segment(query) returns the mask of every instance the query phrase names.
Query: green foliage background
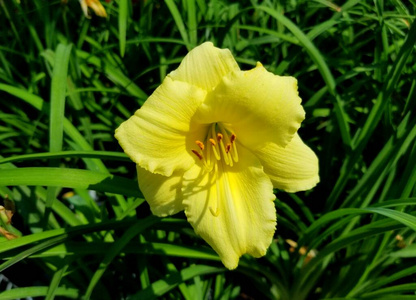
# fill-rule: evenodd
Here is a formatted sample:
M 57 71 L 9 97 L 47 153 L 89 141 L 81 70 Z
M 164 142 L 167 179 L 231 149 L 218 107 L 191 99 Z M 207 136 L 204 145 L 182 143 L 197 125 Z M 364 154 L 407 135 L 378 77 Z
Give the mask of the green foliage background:
M 415 188 L 416 174 L 416 62 L 414 55 L 416 37 L 415 0 L 368 1 L 282 0 L 255 1 L 195 0 L 136 1 L 124 0 L 102 1 L 109 18 L 85 18 L 77 1 L 0 0 L 0 195 L 14 200 L 17 211 L 9 230 L 18 229 L 24 236 L 9 241 L 2 237 L 0 243 L 0 300 L 30 297 L 86 299 L 289 299 L 416 299 Z M 227 271 L 216 255 L 193 231 L 182 214 L 162 219 L 153 217 L 137 186 L 135 167 L 123 153 L 113 136 L 115 128 L 137 109 L 190 49 L 205 41 L 212 41 L 218 47 L 231 49 L 242 69 L 250 69 L 260 60 L 271 73 L 296 76 L 307 116 L 300 131 L 304 141 L 314 149 L 320 159 L 321 183 L 311 191 L 293 194 L 276 191 L 278 223 L 275 239 L 265 258 L 243 257 L 237 271 Z M 287 241 L 297 241 L 298 247 L 293 249 Z

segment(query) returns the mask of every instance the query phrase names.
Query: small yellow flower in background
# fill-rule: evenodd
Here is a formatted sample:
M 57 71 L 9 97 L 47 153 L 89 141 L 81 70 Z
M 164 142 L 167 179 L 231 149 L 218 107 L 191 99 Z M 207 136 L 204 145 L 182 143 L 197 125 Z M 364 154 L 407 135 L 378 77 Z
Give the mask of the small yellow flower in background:
M 84 13 L 85 17 L 90 18 L 91 18 L 91 16 L 88 8 L 89 8 L 94 11 L 94 12 L 97 16 L 106 18 L 107 16 L 107 14 L 105 8 L 104 8 L 99 0 L 79 0 L 81 7 Z
M 196 232 L 217 252 L 227 269 L 237 268 L 240 256 L 246 253 L 256 257 L 264 256 L 272 240 L 276 226 L 276 215 L 273 188 L 294 192 L 312 188 L 319 182 L 318 159 L 312 150 L 302 142 L 297 133 L 305 114 L 298 95 L 296 78 L 280 76 L 268 72 L 260 63 L 250 71 L 241 71 L 229 50 L 216 48 L 208 41 L 190 51 L 176 70 L 170 73 L 139 110 L 118 128 L 115 135 L 126 154 L 136 163 L 140 188 L 154 214 L 163 217 L 184 210 L 188 220 Z

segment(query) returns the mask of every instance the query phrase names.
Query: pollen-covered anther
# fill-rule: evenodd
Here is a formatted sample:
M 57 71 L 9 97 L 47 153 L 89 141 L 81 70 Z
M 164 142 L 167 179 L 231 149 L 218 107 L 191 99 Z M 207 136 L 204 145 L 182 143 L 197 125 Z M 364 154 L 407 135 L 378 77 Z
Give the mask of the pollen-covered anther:
M 220 132 L 219 134 L 218 132 L 217 137 L 218 142 L 220 142 L 223 138 L 223 136 Z
M 198 140 L 194 143 L 196 143 L 202 151 L 203 150 L 204 150 L 205 147 L 203 142 L 202 142 Z
M 233 144 L 236 139 L 236 135 L 233 133 L 230 138 L 230 143 Z
M 210 138 L 209 141 L 214 147 L 216 144 L 215 140 L 212 138 Z

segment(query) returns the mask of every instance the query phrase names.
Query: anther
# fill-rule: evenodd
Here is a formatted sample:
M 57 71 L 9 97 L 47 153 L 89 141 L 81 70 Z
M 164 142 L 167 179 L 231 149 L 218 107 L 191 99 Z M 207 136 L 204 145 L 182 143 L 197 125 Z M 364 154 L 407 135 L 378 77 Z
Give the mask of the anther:
M 197 140 L 195 143 L 198 145 L 201 150 L 204 150 L 204 145 L 201 141 Z
M 223 139 L 223 135 L 220 133 L 217 134 L 217 139 L 219 142 Z
M 233 133 L 230 138 L 230 143 L 232 144 L 236 139 L 236 135 Z
M 211 138 L 209 140 L 212 145 L 215 146 L 216 144 L 215 140 Z
M 202 155 L 197 151 L 192 149 L 191 151 L 201 160 L 203 159 Z
M 231 144 L 229 144 L 231 143 L 227 144 L 226 149 L 226 153 L 228 153 L 229 152 L 231 148 Z

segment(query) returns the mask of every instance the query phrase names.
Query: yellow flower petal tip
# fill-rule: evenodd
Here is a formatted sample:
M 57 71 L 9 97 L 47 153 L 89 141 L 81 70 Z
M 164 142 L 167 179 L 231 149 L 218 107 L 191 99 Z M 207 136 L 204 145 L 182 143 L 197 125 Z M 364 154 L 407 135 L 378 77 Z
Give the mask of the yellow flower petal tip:
M 99 0 L 79 0 L 81 7 L 86 18 L 91 18 L 91 15 L 89 9 L 90 8 L 97 16 L 105 18 L 107 17 L 107 14 L 105 9 Z
M 241 71 L 229 50 L 216 48 L 212 43 L 207 42 L 191 50 L 175 71 L 171 72 L 140 109 L 117 129 L 115 136 L 123 149 L 136 164 L 140 188 L 155 215 L 166 216 L 184 210 L 187 218 L 194 229 L 218 254 L 225 267 L 235 270 L 242 255 L 247 254 L 256 257 L 264 256 L 273 239 L 276 223 L 273 188 L 294 192 L 313 188 L 319 181 L 318 159 L 315 154 L 298 136 L 297 131 L 305 116 L 298 93 L 296 78 L 269 73 L 260 62 L 250 71 Z

